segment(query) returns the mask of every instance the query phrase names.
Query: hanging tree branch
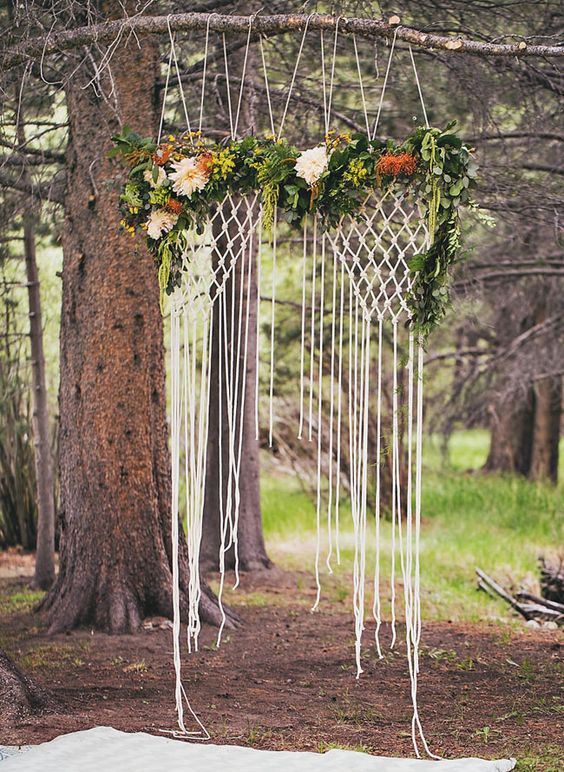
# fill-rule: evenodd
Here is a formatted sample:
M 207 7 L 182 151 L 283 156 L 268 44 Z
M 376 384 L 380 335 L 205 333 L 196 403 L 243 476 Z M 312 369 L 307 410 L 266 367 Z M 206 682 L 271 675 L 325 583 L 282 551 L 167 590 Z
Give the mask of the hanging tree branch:
M 65 181 L 65 173 L 62 171 L 55 175 L 50 181 L 39 184 L 29 184 L 20 177 L 14 178 L 0 170 L 0 187 L 25 193 L 40 201 L 44 200 L 59 204 L 63 204 Z
M 58 32 L 44 36 L 33 37 L 5 51 L 2 58 L 2 69 L 8 69 L 24 62 L 86 45 L 110 43 L 125 33 L 132 32 L 136 34 L 168 34 L 169 24 L 172 31 L 204 30 L 208 27 L 214 32 L 247 33 L 251 22 L 255 33 L 269 36 L 287 32 L 303 30 L 307 24 L 310 30 L 334 30 L 337 24 L 340 33 L 354 34 L 368 38 L 391 38 L 396 33 L 398 39 L 417 47 L 489 57 L 564 57 L 564 45 L 530 45 L 524 40 L 514 44 L 485 43 L 458 36 L 444 36 L 420 31 L 400 24 L 400 19 L 396 16 L 381 20 L 339 17 L 319 14 L 310 15 L 286 14 L 257 16 L 236 16 L 201 13 L 180 13 L 167 16 L 137 16 Z

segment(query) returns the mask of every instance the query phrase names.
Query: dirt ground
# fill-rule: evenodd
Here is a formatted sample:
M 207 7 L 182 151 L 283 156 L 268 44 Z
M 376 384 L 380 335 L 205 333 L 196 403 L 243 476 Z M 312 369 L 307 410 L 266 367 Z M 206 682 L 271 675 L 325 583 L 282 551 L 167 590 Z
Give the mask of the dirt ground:
M 355 679 L 352 617 L 347 599 L 324 603 L 317 614 L 309 611 L 314 591 L 310 574 L 275 571 L 243 578 L 242 588 L 229 598 L 245 622 L 241 629 L 227 634 L 217 651 L 214 630 L 203 629 L 199 653 L 184 657 L 184 683 L 193 705 L 216 743 L 238 743 L 262 748 L 322 750 L 335 745 L 386 755 L 412 755 L 410 732 L 411 706 L 403 647 L 378 660 L 370 643 L 373 627 L 367 626 L 363 676 Z M 555 631 L 531 630 L 522 625 L 486 623 L 480 625 L 431 623 L 424 624 L 419 699 L 420 714 L 431 749 L 443 756 L 477 755 L 551 758 L 550 766 L 522 766 L 526 769 L 559 769 L 562 750 L 558 739 L 564 737 L 562 638 Z M 9 726 L 2 725 L 0 696 L 0 744 L 40 743 L 63 733 L 101 725 L 153 733 L 175 727 L 171 627 L 163 620 L 156 620 L 138 635 L 113 637 L 87 630 L 49 637 L 39 618 L 9 599 L 25 596 L 28 578 L 0 578 L 0 646 L 61 701 L 56 713 L 24 718 Z M 383 638 L 389 641 L 388 625 Z

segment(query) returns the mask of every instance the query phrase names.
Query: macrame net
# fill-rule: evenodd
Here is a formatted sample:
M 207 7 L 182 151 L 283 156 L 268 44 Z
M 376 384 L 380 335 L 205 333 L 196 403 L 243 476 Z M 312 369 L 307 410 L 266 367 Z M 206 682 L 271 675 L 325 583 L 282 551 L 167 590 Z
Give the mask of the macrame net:
M 429 756 L 417 709 L 418 652 L 421 634 L 419 548 L 421 508 L 421 462 L 423 402 L 423 353 L 421 343 L 410 330 L 410 312 L 407 302 L 413 279 L 407 262 L 428 246 L 429 235 L 416 201 L 407 194 L 373 192 L 366 198 L 358 215 L 344 217 L 334 228 L 324 228 L 315 215 L 307 218 L 303 230 L 300 365 L 300 414 L 297 436 L 315 442 L 317 457 L 317 543 L 315 566 L 317 593 L 314 610 L 320 605 L 323 543 L 327 545 L 325 562 L 328 572 L 340 557 L 343 488 L 341 464 L 346 443 L 350 469 L 349 493 L 354 541 L 353 600 L 357 678 L 362 672 L 362 645 L 367 601 L 371 593 L 376 652 L 382 657 L 383 587 L 391 597 L 391 647 L 396 644 L 396 577 L 402 576 L 406 632 L 405 637 L 413 707 L 412 735 L 417 756 L 420 740 Z M 188 650 L 198 649 L 200 574 L 199 564 L 206 479 L 212 357 L 217 356 L 220 426 L 218 431 L 220 495 L 220 611 L 225 580 L 225 554 L 232 549 L 235 556 L 235 586 L 239 583 L 237 538 L 240 500 L 239 482 L 244 410 L 254 409 L 258 437 L 260 380 L 256 366 L 255 406 L 245 404 L 251 318 L 249 301 L 254 284 L 259 307 L 262 287 L 270 289 L 268 351 L 255 351 L 268 370 L 268 435 L 273 444 L 278 230 L 276 214 L 269 239 L 261 231 L 262 214 L 257 196 L 227 196 L 211 213 L 203 235 L 187 232 L 182 257 L 182 284 L 171 297 L 171 404 L 173 572 L 174 590 L 174 656 L 179 737 L 209 737 L 190 705 L 182 686 L 179 566 L 179 516 L 184 511 L 189 575 L 187 627 Z M 287 92 L 275 94 L 269 83 L 264 46 L 259 43 L 265 90 L 272 133 L 281 136 L 307 35 L 306 24 Z M 385 455 L 391 464 L 391 571 L 387 581 L 381 571 L 382 465 Z M 227 44 L 222 36 L 226 102 L 232 139 L 237 136 L 251 39 L 251 19 L 242 68 L 238 98 L 232 98 Z M 325 130 L 329 131 L 337 51 L 338 24 L 328 57 L 321 32 L 321 73 Z M 375 124 L 371 131 L 356 40 L 352 38 L 368 135 L 375 137 L 396 38 L 392 43 Z M 163 132 L 166 97 L 172 70 L 176 70 L 186 125 L 191 128 L 172 34 L 159 135 Z M 386 445 L 383 438 L 383 372 L 392 373 L 391 427 Z M 209 26 L 206 32 L 199 123 L 202 128 L 208 62 Z M 184 720 L 184 701 L 198 725 L 196 732 L 187 731 Z M 272 276 L 265 277 L 262 255 L 268 247 Z M 325 352 L 327 308 L 330 314 L 330 350 Z M 276 129 L 273 102 L 282 104 L 282 116 Z M 367 576 L 367 554 L 373 550 L 374 574 Z M 369 442 L 370 426 L 376 416 L 375 442 Z M 181 507 L 181 489 L 186 493 Z
M 188 232 L 182 258 L 182 284 L 173 294 L 170 305 L 171 329 L 171 414 L 174 619 L 174 651 L 177 679 L 176 696 L 180 728 L 184 733 L 179 635 L 180 631 L 180 605 L 178 535 L 180 504 L 180 476 L 184 473 L 185 503 L 185 523 L 189 579 L 188 598 L 187 640 L 189 651 L 197 650 L 200 630 L 199 605 L 201 596 L 199 559 L 202 534 L 209 426 L 211 360 L 213 349 L 214 323 L 218 325 L 219 341 L 217 369 L 220 387 L 219 416 L 224 414 L 222 407 L 226 405 L 227 427 L 220 426 L 219 479 L 227 478 L 225 499 L 220 485 L 220 517 L 221 539 L 220 563 L 221 583 L 219 598 L 222 620 L 218 642 L 225 622 L 221 598 L 225 574 L 224 563 L 225 553 L 233 546 L 237 556 L 237 527 L 240 501 L 239 482 L 245 385 L 247 340 L 249 329 L 248 303 L 246 318 L 242 314 L 242 295 L 245 285 L 250 286 L 252 261 L 253 238 L 257 215 L 257 195 L 236 197 L 227 195 L 210 217 L 202 236 Z M 225 436 L 228 444 L 228 469 L 221 469 L 223 454 L 221 444 Z M 235 333 L 235 340 L 228 340 L 228 330 Z M 239 283 L 233 280 L 236 272 L 240 277 Z M 234 324 L 235 308 L 239 316 Z
M 349 297 L 348 428 L 351 471 L 350 496 L 354 537 L 353 607 L 355 618 L 355 650 L 357 677 L 362 673 L 361 647 L 364 628 L 367 548 L 370 541 L 374 543 L 373 612 L 375 623 L 375 643 L 378 654 L 382 659 L 380 632 L 382 622 L 380 588 L 382 470 L 382 385 L 384 329 L 392 335 L 392 422 L 388 453 L 391 459 L 391 506 L 392 532 L 390 585 L 393 647 L 396 640 L 396 550 L 399 554 L 404 594 L 407 651 L 412 691 L 414 744 L 418 735 L 429 753 L 419 721 L 416 697 L 420 630 L 419 569 L 419 544 L 421 501 L 422 373 L 423 360 L 421 341 L 415 341 L 413 333 L 407 331 L 407 361 L 399 363 L 399 343 L 403 330 L 409 326 L 411 315 L 406 301 L 414 279 L 407 262 L 428 247 L 428 231 L 414 201 L 406 195 L 387 191 L 384 195 L 370 194 L 363 203 L 360 217 L 345 217 L 328 235 L 335 262 L 342 266 Z M 376 414 L 376 445 L 372 458 L 369 452 L 369 415 Z M 375 490 L 374 507 L 370 506 L 370 516 L 375 520 L 373 537 L 367 533 L 370 490 Z M 403 428 L 407 436 L 407 453 L 399 446 Z M 318 596 L 321 589 L 317 570 Z M 399 380 L 406 386 L 400 391 Z M 337 434 L 343 433 L 338 425 Z

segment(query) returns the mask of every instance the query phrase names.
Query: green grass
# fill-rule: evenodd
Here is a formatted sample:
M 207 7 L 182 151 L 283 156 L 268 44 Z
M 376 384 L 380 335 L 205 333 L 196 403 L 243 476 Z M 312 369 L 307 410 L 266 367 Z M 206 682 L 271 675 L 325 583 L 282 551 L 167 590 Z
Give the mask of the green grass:
M 313 531 L 315 527 L 315 504 L 311 496 L 304 492 L 297 481 L 287 477 L 261 477 L 261 494 L 263 521 L 263 527 L 267 536 L 273 539 L 298 535 L 303 531 Z
M 451 441 L 448 461 L 443 460 L 437 442 L 426 442 L 424 481 L 422 543 L 422 602 L 425 619 L 477 621 L 486 618 L 511 618 L 507 607 L 476 590 L 474 570 L 477 565 L 507 585 L 537 575 L 537 559 L 540 554 L 552 552 L 564 543 L 563 525 L 564 487 L 534 484 L 516 477 L 480 474 L 477 470 L 482 466 L 487 453 L 488 437 L 484 431 L 467 431 L 456 434 Z M 263 480 L 262 491 L 264 525 L 268 546 L 278 563 L 293 568 L 307 568 L 313 565 L 315 542 L 315 506 L 312 500 L 291 477 L 269 477 Z M 342 510 L 341 567 L 329 581 L 324 577 L 329 593 L 342 592 L 348 581 L 354 557 L 349 507 L 343 506 Z M 391 526 L 386 521 L 382 527 L 382 560 L 383 582 L 390 568 Z M 325 514 L 323 514 L 323 549 L 327 549 Z M 370 562 L 366 569 L 370 574 L 374 568 Z
M 564 764 L 564 754 L 561 745 L 547 745 L 540 754 L 537 749 L 525 749 L 515 768 L 516 772 L 561 772 Z
M 16 663 L 25 671 L 35 671 L 59 669 L 72 667 L 79 668 L 85 666 L 85 661 L 80 655 L 90 650 L 91 643 L 90 640 L 77 644 L 67 644 L 49 643 L 36 646 L 23 655 L 20 651 L 14 653 Z
M 324 753 L 331 750 L 345 750 L 363 753 L 373 753 L 374 749 L 363 744 L 349 745 L 351 744 L 342 744 L 334 742 L 325 742 L 321 741 L 318 745 L 316 749 L 318 753 Z
M 0 595 L 0 614 L 10 614 L 20 612 L 30 612 L 43 598 L 46 593 L 42 591 L 26 590 L 21 590 L 8 595 Z

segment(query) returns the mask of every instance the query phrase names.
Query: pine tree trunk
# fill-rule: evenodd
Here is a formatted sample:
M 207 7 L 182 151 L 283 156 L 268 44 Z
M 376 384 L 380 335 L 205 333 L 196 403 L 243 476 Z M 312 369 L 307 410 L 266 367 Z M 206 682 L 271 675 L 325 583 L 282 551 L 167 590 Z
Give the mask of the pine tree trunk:
M 255 238 L 250 294 L 245 280 L 242 309 L 238 305 L 241 276 L 241 264 L 239 260 L 227 282 L 225 290 L 230 310 L 233 282 L 236 286 L 234 316 L 236 320 L 240 311 L 244 317 L 249 313 L 245 392 L 238 401 L 244 410 L 242 432 L 241 464 L 239 478 L 240 504 L 238 526 L 238 544 L 239 568 L 244 571 L 264 569 L 272 565 L 267 555 L 264 542 L 260 498 L 260 469 L 259 444 L 256 438 L 255 415 L 255 395 L 257 328 L 256 242 Z M 208 455 L 201 554 L 201 562 L 204 570 L 218 570 L 221 539 L 221 513 L 220 490 L 224 501 L 227 487 L 225 475 L 229 462 L 225 389 L 223 388 L 223 403 L 220 407 L 219 354 L 223 344 L 219 341 L 218 306 L 216 302 L 214 309 L 214 337 L 212 345 L 212 363 L 210 397 Z M 253 88 L 253 74 L 257 65 L 255 54 L 250 49 L 247 62 L 246 87 L 243 93 L 239 132 L 256 131 L 258 118 L 255 112 L 255 92 Z M 231 65 L 234 72 L 242 72 L 244 54 L 240 52 L 232 57 Z M 219 477 L 219 427 L 223 425 L 222 454 L 223 482 Z M 235 550 L 231 549 L 225 554 L 225 567 L 232 570 L 235 566 Z M 230 240 L 237 239 L 236 226 L 231 225 L 229 235 Z M 235 345 L 234 330 L 229 330 L 230 345 Z M 234 353 L 243 362 L 243 351 Z M 225 94 L 222 103 L 227 104 Z
M 47 589 L 52 585 L 55 578 L 54 550 L 55 546 L 55 512 L 53 467 L 49 439 L 49 425 L 43 344 L 42 314 L 38 274 L 37 270 L 33 213 L 25 213 L 24 218 L 24 243 L 29 305 L 32 370 L 33 405 L 33 427 L 37 496 L 37 535 L 34 585 L 42 589 Z
M 533 430 L 532 451 L 529 477 L 537 481 L 549 481 L 556 483 L 558 479 L 558 465 L 560 430 L 562 402 L 562 377 L 544 378 L 536 383 L 534 388 L 535 398 L 535 414 Z
M 55 578 L 55 508 L 53 466 L 49 438 L 49 422 L 43 341 L 43 332 L 40 290 L 36 256 L 35 223 L 36 215 L 32 202 L 27 201 L 24 206 L 23 223 L 24 251 L 28 296 L 32 374 L 33 433 L 37 499 L 37 529 L 34 585 L 41 589 L 47 589 L 52 585 Z M 26 139 L 23 114 L 20 109 L 20 120 L 17 132 L 18 143 L 24 147 Z M 32 181 L 28 171 L 25 167 L 22 173 L 22 181 L 31 187 Z M 16 90 L 16 100 L 20 97 L 22 83 Z
M 522 475 L 527 476 L 530 470 L 534 413 L 534 401 L 532 392 L 523 394 L 519 391 L 520 401 L 505 399 L 490 409 L 491 418 L 490 427 L 490 446 L 487 460 L 484 469 L 489 472 L 496 472 Z
M 505 394 L 490 411 L 492 415 L 490 449 L 485 469 L 489 471 L 515 473 L 537 481 L 546 480 L 557 481 L 558 469 L 558 457 L 562 403 L 562 377 L 549 377 L 536 381 L 526 389 L 514 389 L 509 399 Z M 520 332 L 525 332 L 533 326 L 542 324 L 547 319 L 547 303 L 545 295 L 537 291 L 533 313 L 521 319 Z M 511 345 L 511 337 L 504 345 Z
M 249 321 L 249 332 L 247 344 L 245 389 L 242 393 L 242 377 L 238 396 L 239 414 L 236 418 L 244 424 L 234 426 L 236 438 L 242 428 L 241 459 L 239 481 L 240 502 L 238 528 L 238 544 L 239 568 L 244 571 L 268 568 L 272 565 L 266 553 L 262 529 L 260 498 L 260 477 L 259 444 L 256 438 L 255 409 L 256 349 L 257 344 L 256 261 L 253 257 L 250 293 L 246 276 L 242 275 L 242 262 L 238 261 L 225 287 L 228 321 L 231 317 L 232 297 L 235 296 L 234 329 L 228 329 L 229 347 L 237 347 L 239 312 L 245 321 L 248 305 Z M 212 354 L 209 423 L 209 434 L 201 559 L 204 570 L 218 570 L 221 541 L 222 505 L 224 512 L 227 498 L 227 471 L 229 467 L 229 435 L 224 369 L 218 365 L 223 352 L 223 336 L 219 336 L 219 302 L 214 304 L 214 335 L 212 343 Z M 225 566 L 228 570 L 235 568 L 235 552 L 232 547 L 225 554 Z M 234 356 L 242 373 L 245 366 L 243 347 L 239 351 L 235 348 Z M 222 453 L 223 481 L 220 477 L 220 444 Z M 242 305 L 239 311 L 239 304 L 241 281 L 243 281 Z M 236 242 L 237 235 L 232 227 L 229 239 Z M 220 389 L 220 377 L 223 384 Z
M 107 157 L 111 134 L 127 123 L 145 135 L 155 133 L 155 81 L 158 50 L 145 39 L 140 48 L 134 39 L 116 49 L 111 60 L 112 94 L 107 73 L 104 79 L 105 96 L 100 98 L 91 86 L 83 89 L 89 74 L 81 68 L 66 85 L 70 135 L 67 183 L 60 351 L 60 395 L 61 553 L 59 579 L 45 601 L 52 632 L 87 624 L 112 633 L 135 632 L 146 614 L 172 615 L 170 488 L 170 461 L 167 446 L 163 329 L 158 304 L 156 272 L 152 259 L 141 243 L 120 231 L 118 205 L 120 171 Z M 209 591 L 204 587 L 201 609 L 203 621 L 218 623 L 218 609 Z M 180 581 L 185 611 L 187 580 L 186 546 L 181 544 Z

